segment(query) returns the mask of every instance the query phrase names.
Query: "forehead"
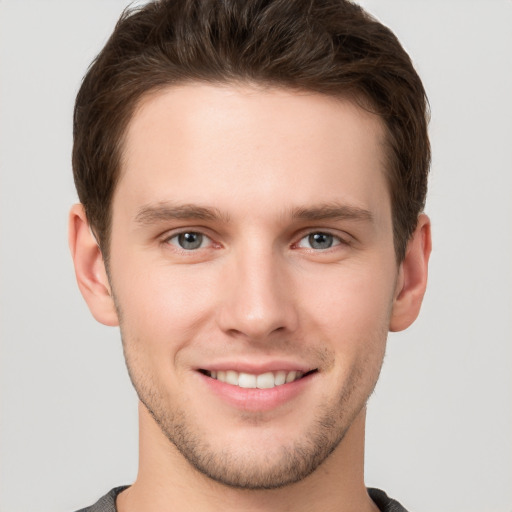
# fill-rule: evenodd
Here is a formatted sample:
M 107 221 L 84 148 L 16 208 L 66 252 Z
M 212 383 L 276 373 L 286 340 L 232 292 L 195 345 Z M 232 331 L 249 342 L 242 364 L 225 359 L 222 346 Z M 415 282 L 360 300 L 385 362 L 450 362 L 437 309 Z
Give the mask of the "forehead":
M 114 196 L 114 212 L 120 197 L 127 197 L 132 206 L 170 200 L 197 204 L 218 203 L 227 206 L 251 207 L 253 215 L 257 204 L 262 212 L 274 207 L 277 200 L 292 208 L 315 202 L 346 202 L 365 209 L 370 207 L 390 209 L 385 176 L 385 129 L 379 117 L 360 108 L 353 102 L 316 93 L 250 86 L 187 84 L 151 93 L 142 99 L 127 128 L 119 183 Z

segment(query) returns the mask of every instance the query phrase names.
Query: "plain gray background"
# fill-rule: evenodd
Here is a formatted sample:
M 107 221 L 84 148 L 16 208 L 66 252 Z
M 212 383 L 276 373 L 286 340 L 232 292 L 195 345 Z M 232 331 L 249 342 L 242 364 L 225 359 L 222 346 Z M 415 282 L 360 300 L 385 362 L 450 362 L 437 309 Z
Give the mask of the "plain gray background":
M 510 512 L 512 508 L 512 228 L 512 2 L 508 0 L 366 0 L 362 4 L 393 29 L 411 55 L 427 89 L 432 107 L 431 137 L 434 155 L 427 212 L 432 218 L 434 243 L 429 287 L 420 319 L 407 332 L 391 336 L 381 381 L 369 405 L 366 472 L 368 485 L 381 487 L 415 512 Z M 92 319 L 76 287 L 66 239 L 68 209 L 76 199 L 70 169 L 72 104 L 85 68 L 104 43 L 126 2 L 122 0 L 0 0 L 0 102 L 1 228 L 0 512 L 69 512 L 89 504 L 113 486 L 132 482 L 136 475 L 137 455 L 136 398 L 127 378 L 117 329 L 101 326 Z

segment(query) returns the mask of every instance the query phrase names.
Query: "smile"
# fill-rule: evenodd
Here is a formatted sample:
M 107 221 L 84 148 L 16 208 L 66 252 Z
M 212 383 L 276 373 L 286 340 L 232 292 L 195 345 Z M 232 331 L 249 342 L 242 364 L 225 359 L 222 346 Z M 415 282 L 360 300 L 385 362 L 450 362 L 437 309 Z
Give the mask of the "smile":
M 286 371 L 266 372 L 258 375 L 230 370 L 209 371 L 203 370 L 202 373 L 212 378 L 224 383 L 243 388 L 252 389 L 268 389 L 290 383 L 300 379 L 316 370 L 305 373 L 298 371 Z

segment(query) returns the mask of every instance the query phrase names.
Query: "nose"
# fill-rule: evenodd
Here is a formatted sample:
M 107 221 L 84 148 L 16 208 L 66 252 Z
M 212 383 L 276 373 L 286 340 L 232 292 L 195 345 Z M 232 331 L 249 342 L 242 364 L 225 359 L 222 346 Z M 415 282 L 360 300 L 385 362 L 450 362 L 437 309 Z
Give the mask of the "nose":
M 231 336 L 242 338 L 252 341 L 261 341 L 271 339 L 276 333 L 289 334 L 297 329 L 298 319 L 292 275 L 284 258 L 275 254 L 270 250 L 246 250 L 232 256 L 223 270 L 222 281 L 220 285 L 222 298 L 219 309 L 217 310 L 219 327 Z

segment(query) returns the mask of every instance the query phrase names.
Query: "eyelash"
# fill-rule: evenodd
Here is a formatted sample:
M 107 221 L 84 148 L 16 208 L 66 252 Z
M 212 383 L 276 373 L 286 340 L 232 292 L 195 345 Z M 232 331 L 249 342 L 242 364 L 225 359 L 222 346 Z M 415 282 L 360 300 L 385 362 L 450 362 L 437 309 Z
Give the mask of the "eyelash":
M 343 238 L 328 231 L 318 230 L 310 231 L 300 238 L 298 242 L 293 245 L 299 248 L 302 241 L 308 240 L 310 247 L 302 247 L 308 250 L 315 252 L 324 252 L 339 246 L 342 245 L 349 245 L 349 243 Z M 313 237 L 320 236 L 326 237 L 330 237 L 332 244 L 327 247 L 323 248 L 316 248 L 310 246 L 314 243 L 312 239 Z M 317 242 L 322 243 L 318 241 L 318 239 Z
M 172 234 L 171 236 L 167 236 L 163 241 L 164 244 L 172 245 L 179 251 L 186 253 L 191 253 L 195 252 L 199 249 L 205 249 L 202 246 L 206 238 L 210 243 L 210 245 L 215 245 L 215 243 L 211 237 L 200 231 L 194 230 L 185 230 L 180 232 Z M 188 249 L 179 245 L 171 242 L 174 238 L 178 240 L 180 236 L 184 236 L 186 235 L 198 235 L 201 237 L 201 241 L 199 247 L 195 248 L 190 248 Z
M 200 249 L 204 249 L 214 247 L 221 247 L 221 245 L 215 242 L 212 238 L 201 231 L 197 230 L 184 230 L 166 237 L 162 242 L 165 244 L 174 246 L 178 251 L 185 253 L 193 253 Z M 302 234 L 299 240 L 292 245 L 292 248 L 302 248 L 317 253 L 325 252 L 341 245 L 346 246 L 350 245 L 350 242 L 345 239 L 326 230 L 313 230 Z M 178 242 L 179 237 L 187 235 L 197 235 L 201 237 L 198 247 L 188 248 L 188 249 L 184 247 Z M 317 248 L 311 247 L 313 242 L 312 238 L 319 235 L 332 238 L 332 244 L 325 248 Z M 305 240 L 308 240 L 310 247 L 305 247 L 300 244 Z M 209 247 L 203 247 L 206 238 L 209 242 Z M 178 240 L 175 243 L 170 242 L 174 239 Z

